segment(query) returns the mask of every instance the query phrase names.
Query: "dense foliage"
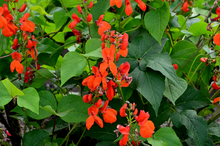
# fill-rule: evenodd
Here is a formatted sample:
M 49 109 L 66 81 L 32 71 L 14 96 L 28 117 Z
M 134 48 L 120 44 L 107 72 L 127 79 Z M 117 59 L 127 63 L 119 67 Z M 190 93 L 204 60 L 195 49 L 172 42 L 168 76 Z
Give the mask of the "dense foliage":
M 219 98 L 220 90 L 220 62 L 219 58 L 220 42 L 220 3 L 216 0 L 4 0 L 0 0 L 0 105 L 1 109 L 0 122 L 5 126 L 1 128 L 0 135 L 1 143 L 5 145 L 23 146 L 59 146 L 63 145 L 74 146 L 80 145 L 109 146 L 135 146 L 139 145 L 158 146 L 183 146 L 187 145 L 210 146 L 220 143 L 220 126 L 217 121 L 220 116 Z

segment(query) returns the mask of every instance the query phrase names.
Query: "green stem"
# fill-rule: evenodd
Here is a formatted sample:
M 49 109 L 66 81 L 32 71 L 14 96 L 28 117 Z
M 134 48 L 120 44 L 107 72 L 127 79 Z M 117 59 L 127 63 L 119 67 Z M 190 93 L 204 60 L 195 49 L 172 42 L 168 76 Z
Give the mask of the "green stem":
M 196 72 L 203 63 L 204 62 L 200 62 L 200 63 L 197 67 L 193 73 L 191 77 L 189 77 L 189 78 L 190 82 L 191 80 L 195 74 Z M 189 74 L 187 75 L 189 76 Z
M 76 128 L 77 124 L 77 122 L 71 129 L 66 136 L 60 145 L 61 146 L 62 146 L 63 142 L 64 144 L 65 142 L 74 129 Z
M 171 11 L 174 12 L 184 0 L 181 0 L 177 6 Z
M 220 94 L 220 90 L 217 90 L 217 92 L 215 92 L 215 94 L 209 99 L 212 100 Z
M 80 142 L 83 136 L 86 131 L 86 126 L 81 136 L 76 145 L 77 146 L 78 146 L 78 145 Z
M 192 65 L 190 67 L 188 74 L 187 74 L 190 80 L 190 77 L 189 76 L 193 66 L 196 61 L 196 59 L 200 56 L 202 56 L 202 54 L 199 54 L 198 57 L 197 55 L 193 61 Z
M 120 92 L 122 99 L 124 105 L 125 102 L 124 96 L 122 90 L 122 89 L 120 85 L 120 83 L 118 83 L 118 88 Z
M 144 103 L 142 95 L 138 92 L 138 94 L 140 98 L 143 105 L 145 105 L 145 103 Z
M 220 113 L 218 113 L 220 110 L 220 108 L 218 108 L 218 109 L 214 115 L 209 119 L 207 123 L 209 124 L 216 120 L 216 119 L 220 117 Z

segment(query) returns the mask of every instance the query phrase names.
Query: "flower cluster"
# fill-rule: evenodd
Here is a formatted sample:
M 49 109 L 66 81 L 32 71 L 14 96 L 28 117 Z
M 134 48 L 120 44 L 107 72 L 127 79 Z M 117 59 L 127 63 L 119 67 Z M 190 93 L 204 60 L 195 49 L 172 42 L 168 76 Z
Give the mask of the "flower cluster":
M 123 35 L 119 33 L 114 31 L 110 31 L 110 29 L 103 28 L 105 24 L 105 21 L 101 21 L 104 15 L 102 15 L 96 23 L 101 26 L 99 28 L 99 32 L 101 35 L 102 45 L 102 54 L 103 60 L 98 66 L 92 66 L 92 70 L 93 74 L 84 79 L 82 83 L 83 86 L 88 86 L 91 92 L 89 95 L 84 95 L 83 98 L 84 102 L 92 105 L 88 110 L 89 117 L 86 122 L 87 129 L 90 129 L 92 125 L 96 122 L 100 127 L 103 127 L 103 123 L 101 119 L 97 115 L 99 112 L 103 114 L 103 118 L 106 123 L 112 123 L 116 121 L 116 117 L 117 113 L 114 109 L 108 108 L 108 103 L 113 99 L 117 92 L 117 88 L 121 89 L 121 87 L 128 87 L 132 80 L 132 77 L 128 77 L 128 73 L 130 69 L 130 64 L 127 62 L 120 65 L 117 69 L 116 62 L 120 56 L 120 55 L 126 57 L 128 52 L 127 45 L 128 47 L 128 36 L 125 32 Z M 103 96 L 104 93 L 108 99 L 105 103 L 101 109 L 101 104 L 102 100 L 98 97 Z
M 81 14 L 82 14 L 83 18 L 79 18 L 74 12 L 72 15 L 72 17 L 73 21 L 69 24 L 68 28 L 69 26 L 70 30 L 71 28 L 73 33 L 76 37 L 77 35 L 77 40 L 78 44 L 80 42 L 81 32 L 76 29 L 75 30 L 76 25 L 82 21 L 83 21 L 89 25 L 89 24 L 92 20 L 92 15 L 90 12 L 87 16 L 87 13 L 84 13 L 84 12 L 79 4 L 77 7 L 78 12 Z M 87 2 L 88 1 L 84 0 L 83 3 L 86 7 L 88 7 L 88 9 L 86 8 L 86 12 L 89 9 L 91 9 L 93 6 L 93 2 L 91 1 L 87 6 Z
M 125 12 L 127 16 L 130 16 L 132 14 L 133 10 L 131 5 L 130 0 L 125 0 Z M 122 0 L 110 0 L 110 6 L 114 6 L 115 5 L 119 8 L 121 8 L 122 4 Z M 135 0 L 136 3 L 138 3 L 138 5 L 142 11 L 146 11 L 146 7 L 147 8 L 145 4 L 142 0 Z
M 125 127 L 122 125 L 118 125 L 117 128 L 116 133 L 121 132 L 119 133 L 123 134 L 123 138 L 119 141 L 119 145 L 121 146 L 125 146 L 128 142 L 133 144 L 134 145 L 139 145 L 140 141 L 139 142 L 138 136 L 140 135 L 144 138 L 150 138 L 154 132 L 155 127 L 153 122 L 149 120 L 148 120 L 150 116 L 149 113 L 144 111 L 145 110 L 140 110 L 139 115 L 138 114 L 138 110 L 139 109 L 135 108 L 135 103 L 127 105 L 129 104 L 126 103 L 121 107 L 120 112 L 120 116 L 122 117 L 126 117 L 128 121 L 128 125 Z M 138 132 L 138 130 L 136 126 L 137 122 L 140 127 Z M 129 141 L 129 137 L 130 135 L 130 139 Z
M 38 52 L 36 48 L 37 44 L 37 41 L 35 40 L 35 36 L 31 34 L 31 33 L 35 31 L 35 25 L 32 21 L 28 20 L 28 19 L 30 15 L 29 13 L 25 13 L 22 18 L 17 21 L 15 19 L 12 14 L 14 14 L 16 10 L 17 9 L 12 9 L 12 13 L 8 8 L 8 4 L 3 4 L 3 7 L 0 7 L 0 22 L 1 20 L 0 26 L 0 30 L 2 27 L 2 34 L 7 37 L 10 37 L 15 36 L 11 48 L 16 51 L 11 53 L 12 58 L 13 60 L 10 65 L 10 69 L 12 73 L 15 69 L 20 75 L 24 71 L 24 67 L 22 63 L 22 56 L 20 52 L 23 52 L 23 56 L 27 57 L 26 58 L 30 55 L 34 60 L 39 70 L 39 65 L 37 60 L 37 56 Z M 30 68 L 27 67 L 26 69 L 24 81 L 26 83 L 33 78 L 33 73 Z M 25 3 L 16 11 L 22 12 L 26 11 L 25 10 L 27 5 Z M 8 1 L 11 2 L 18 2 L 16 1 Z

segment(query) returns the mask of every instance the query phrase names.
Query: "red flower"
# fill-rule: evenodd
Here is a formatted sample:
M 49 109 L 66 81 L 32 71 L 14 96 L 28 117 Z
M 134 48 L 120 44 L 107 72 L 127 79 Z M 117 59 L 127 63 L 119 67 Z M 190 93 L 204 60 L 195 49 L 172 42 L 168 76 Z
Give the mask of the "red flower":
M 92 19 L 92 14 L 90 13 L 87 18 L 87 22 L 90 22 Z
M 108 99 L 107 101 L 105 101 L 104 105 L 101 109 L 101 113 L 103 113 L 103 120 L 107 123 L 112 123 L 116 122 L 117 118 L 116 119 L 117 113 L 117 111 L 113 109 L 109 108 L 107 108 L 109 101 Z
M 215 81 L 212 85 L 213 88 L 217 90 L 220 89 L 220 88 L 216 83 Z
M 82 10 L 80 5 L 77 5 L 77 9 L 80 14 L 82 14 Z
M 96 90 L 97 87 L 101 85 L 100 84 L 102 81 L 103 88 L 105 91 L 107 87 L 106 76 L 108 75 L 107 71 L 102 71 L 100 72 L 98 68 L 98 67 L 93 66 L 92 68 L 94 75 L 92 75 L 84 79 L 82 83 L 83 86 L 89 86 L 87 87 L 91 90 Z
M 218 102 L 219 102 L 220 98 L 220 97 L 218 97 L 213 100 L 213 104 L 214 104 Z
M 10 65 L 11 72 L 15 71 L 14 70 L 15 68 L 17 72 L 21 74 L 22 73 L 23 73 L 24 66 L 23 68 L 23 65 L 19 62 L 21 62 L 21 58 L 22 58 L 21 54 L 17 52 L 13 52 L 11 55 L 13 60 Z
M 110 48 L 106 48 L 102 50 L 102 54 L 104 62 L 102 63 L 101 63 L 100 67 L 100 71 L 103 72 L 104 72 L 109 66 L 110 70 L 114 76 L 117 74 L 117 68 L 115 64 L 114 63 L 114 59 L 115 51 L 113 47 L 111 46 Z
M 188 6 L 188 2 L 185 2 L 182 7 L 182 8 L 184 12 L 188 12 L 189 11 Z
M 140 127 L 141 126 L 148 120 L 150 116 L 148 112 L 146 112 L 146 114 L 144 110 L 140 110 L 139 116 L 135 117 L 135 118 L 138 123 Z
M 88 130 L 91 128 L 95 121 L 102 129 L 103 127 L 103 121 L 97 116 L 99 109 L 95 106 L 91 106 L 93 107 L 88 108 L 88 114 L 91 115 L 87 118 L 86 122 L 86 126 Z
M 111 25 L 107 22 L 106 21 L 102 21 L 99 26 L 98 31 L 99 35 L 101 36 L 101 35 L 105 33 L 103 32 L 110 30 L 111 29 Z
M 127 143 L 129 137 L 130 127 L 129 125 L 125 127 L 121 125 L 117 125 L 117 127 L 121 134 L 123 134 L 123 138 L 119 141 L 119 145 L 121 146 L 125 146 Z
M 12 49 L 15 50 L 17 49 L 18 45 L 18 39 L 16 37 L 13 41 Z
M 220 7 L 217 7 L 216 12 L 217 15 L 220 15 Z
M 201 63 L 202 62 L 206 62 L 207 60 L 207 58 L 202 58 L 204 57 L 200 58 Z
M 175 70 L 179 69 L 178 68 L 178 65 L 177 64 L 173 64 Z
M 91 1 L 89 5 L 90 10 L 93 6 L 93 1 Z
M 149 121 L 147 121 L 141 126 L 140 127 L 140 135 L 144 138 L 150 138 L 154 132 L 155 127 L 153 122 L 148 120 Z
M 2 15 L 4 11 L 4 10 L 1 6 L 0 8 L 0 23 L 1 21 L 0 26 L 0 30 L 3 26 L 4 28 L 7 24 L 7 21 L 6 20 Z
M 37 42 L 35 40 L 35 36 L 32 36 L 32 40 L 28 40 L 27 46 L 26 47 L 28 48 L 27 53 L 28 56 L 31 52 L 31 57 L 36 60 L 37 58 L 37 56 L 38 52 L 36 48 L 37 44 Z
M 139 6 L 142 11 L 146 11 L 146 7 L 147 8 L 144 2 L 140 0 L 137 2 Z
M 126 4 L 125 12 L 127 16 L 130 16 L 132 14 L 133 10 L 131 6 L 131 4 L 129 0 L 125 0 L 125 6 Z
M 107 85 L 107 97 L 110 102 L 115 95 L 115 88 L 114 87 L 118 84 L 116 84 L 111 80 L 110 80 Z
M 19 10 L 19 12 L 23 12 L 26 8 L 26 4 L 24 3 Z
M 125 103 L 120 109 L 119 113 L 121 117 L 125 117 L 127 115 L 126 112 L 127 107 L 127 103 Z
M 32 22 L 28 20 L 27 20 L 30 15 L 29 13 L 25 13 L 23 17 L 20 19 L 20 23 L 22 24 L 20 27 L 22 31 L 31 32 L 33 32 L 35 29 L 35 24 Z
M 27 69 L 25 73 L 24 82 L 27 83 L 28 83 L 28 81 L 33 79 L 34 75 L 34 72 L 30 70 L 32 69 L 28 67 L 27 68 Z
M 214 43 L 219 46 L 220 46 L 220 33 L 219 33 L 215 35 L 213 39 L 214 39 Z
M 122 5 L 122 0 L 110 0 L 110 6 L 114 6 L 115 4 L 119 9 Z
M 73 21 L 70 23 L 68 27 L 71 29 L 74 29 L 77 24 L 80 23 L 81 19 L 74 13 L 73 12 L 72 17 Z

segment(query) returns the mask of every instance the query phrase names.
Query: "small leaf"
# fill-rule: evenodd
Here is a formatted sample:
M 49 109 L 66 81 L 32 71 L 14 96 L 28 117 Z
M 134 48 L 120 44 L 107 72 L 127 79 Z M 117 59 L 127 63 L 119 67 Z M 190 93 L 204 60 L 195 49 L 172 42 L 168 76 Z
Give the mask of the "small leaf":
M 187 84 L 185 80 L 179 77 L 176 79 L 178 79 L 177 82 L 179 83 L 176 83 L 172 81 L 167 78 L 165 80 L 165 89 L 164 94 L 175 106 L 175 101 L 182 95 L 187 88 Z
M 91 11 L 93 18 L 94 22 L 96 20 L 98 20 L 99 16 L 105 13 L 110 7 L 110 0 L 101 0 L 97 2 L 93 7 Z
M 20 90 L 13 84 L 12 84 L 8 78 L 7 78 L 3 80 L 2 81 L 2 82 L 7 89 L 12 98 L 15 98 L 19 95 L 24 95 L 24 93 Z
M 172 123 L 173 123 L 175 127 L 181 127 L 179 126 L 184 125 L 186 127 L 187 131 L 187 135 L 194 140 L 194 141 L 197 145 L 198 146 L 204 146 L 208 136 L 208 130 L 207 132 L 208 127 L 206 121 L 201 117 L 197 116 L 197 115 L 196 111 L 192 110 L 184 110 L 186 111 L 176 112 L 171 116 Z
M 24 94 L 22 97 L 21 95 L 17 98 L 17 102 L 20 107 L 24 107 L 28 109 L 37 114 L 39 114 L 39 99 L 40 101 L 38 93 L 34 88 L 30 87 L 28 88 L 27 88 L 23 90 Z
M 28 131 L 30 132 L 25 133 L 23 140 L 25 146 L 42 146 L 44 141 L 45 140 L 49 137 L 49 133 L 41 129 L 35 129 L 32 131 Z
M 61 65 L 61 86 L 69 79 L 72 77 L 77 76 L 79 76 L 83 71 L 86 67 L 87 66 L 87 62 L 85 58 L 86 57 L 84 57 L 76 52 L 70 52 L 66 54 L 63 59 L 63 63 Z
M 55 23 L 56 27 L 56 29 L 57 29 L 64 25 L 66 22 L 68 18 L 68 16 L 65 16 L 65 12 L 61 11 L 57 11 L 59 12 L 55 12 L 53 16 L 53 19 Z
M 161 39 L 163 35 L 165 29 L 168 23 L 170 15 L 169 8 L 169 6 L 167 2 L 165 2 L 163 6 L 160 9 L 156 10 L 152 10 L 145 14 L 144 21 L 144 23 L 147 29 L 154 38 L 161 44 Z M 150 20 L 152 21 L 149 21 Z

